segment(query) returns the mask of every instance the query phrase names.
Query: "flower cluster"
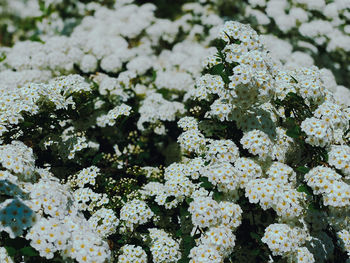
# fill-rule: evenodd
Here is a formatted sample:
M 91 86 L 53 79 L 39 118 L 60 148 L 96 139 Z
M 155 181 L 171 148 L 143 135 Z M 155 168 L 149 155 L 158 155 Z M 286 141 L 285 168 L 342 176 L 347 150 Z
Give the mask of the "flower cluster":
M 132 245 L 124 245 L 120 250 L 122 254 L 118 256 L 118 262 L 121 263 L 133 262 L 134 263 L 138 262 L 141 263 L 146 263 L 147 261 L 147 255 L 143 249 L 141 247 Z
M 116 107 L 108 112 L 107 115 L 104 115 L 97 118 L 96 123 L 97 125 L 101 127 L 105 127 L 107 125 L 112 126 L 116 123 L 116 119 L 120 116 L 128 116 L 130 113 L 131 107 L 127 105 L 123 104 L 121 105 Z
M 127 228 L 133 229 L 135 225 L 143 224 L 149 221 L 154 215 L 154 214 L 150 209 L 145 202 L 135 199 L 134 199 L 123 206 L 120 212 L 120 220 L 124 221 Z
M 152 229 L 149 229 L 151 241 L 151 251 L 154 263 L 167 262 L 174 262 L 178 261 L 181 257 L 181 254 L 179 250 L 179 245 L 178 241 L 175 240 L 167 233 L 164 230 L 151 228 Z
M 291 228 L 290 226 L 283 224 L 273 224 L 266 228 L 265 233 L 262 239 L 262 242 L 266 243 L 269 247 L 272 252 L 276 255 L 280 255 L 292 252 L 298 249 L 298 247 L 302 245 L 307 240 L 307 236 L 302 229 L 298 228 Z
M 350 186 L 341 179 L 342 177 L 337 172 L 330 168 L 326 167 L 319 166 L 314 168 L 308 173 L 305 176 L 308 185 L 313 189 L 316 194 L 322 194 L 323 198 L 324 205 L 328 206 L 339 207 L 348 206 L 350 203 Z

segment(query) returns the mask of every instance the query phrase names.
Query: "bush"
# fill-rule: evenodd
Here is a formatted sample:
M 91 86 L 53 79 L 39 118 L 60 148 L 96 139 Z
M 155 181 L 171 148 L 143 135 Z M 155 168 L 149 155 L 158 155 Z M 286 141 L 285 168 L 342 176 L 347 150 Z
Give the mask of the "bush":
M 0 220 L 0 258 L 5 262 L 283 262 L 345 262 L 350 254 L 348 213 L 350 201 L 350 163 L 348 99 L 332 92 L 338 87 L 330 72 L 312 65 L 301 67 L 268 50 L 271 45 L 266 37 L 261 36 L 248 25 L 232 21 L 225 22 L 218 14 L 224 11 L 222 1 L 172 3 L 172 10 L 159 0 L 155 5 L 122 1 L 113 5 L 104 1 L 100 3 L 69 2 L 68 6 L 88 8 L 92 13 L 83 13 L 66 8 L 75 15 L 76 23 L 67 34 L 50 29 L 37 34 L 38 40 L 15 41 L 13 47 L 1 47 L 0 80 L 0 185 L 1 193 Z M 59 2 L 46 6 L 48 14 L 58 12 L 63 23 L 67 22 Z M 25 39 L 31 34 L 31 30 L 10 34 Z M 239 9 L 247 6 L 225 2 Z

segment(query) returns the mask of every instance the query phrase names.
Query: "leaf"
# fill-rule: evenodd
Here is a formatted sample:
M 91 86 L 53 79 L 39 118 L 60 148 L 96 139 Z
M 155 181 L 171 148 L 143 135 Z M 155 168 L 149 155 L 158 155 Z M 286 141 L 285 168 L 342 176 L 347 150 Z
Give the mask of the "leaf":
M 220 74 L 220 75 L 225 83 L 228 84 L 230 83 L 230 80 L 228 76 L 224 73 Z
M 216 39 L 214 43 L 214 46 L 220 51 L 221 51 L 225 48 L 226 44 L 226 42 L 224 40 L 220 39 Z
M 224 70 L 224 66 L 221 62 L 220 64 L 218 64 L 214 66 L 211 68 L 210 68 L 209 72 L 210 70 L 210 74 L 215 75 L 221 75 Z
M 23 247 L 25 248 L 20 249 L 20 253 L 25 256 L 38 256 L 39 254 L 35 249 L 29 246 L 27 247 Z
M 287 130 L 286 134 L 290 137 L 293 138 L 299 138 L 299 137 L 301 134 L 301 129 L 300 127 L 296 125 L 296 126 L 293 127 Z
M 0 62 L 4 61 L 6 59 L 6 55 L 4 54 L 2 55 L 0 55 Z
M 180 229 L 178 229 L 175 234 L 176 237 L 181 237 L 182 235 L 182 230 Z
M 189 197 L 185 197 L 187 198 L 185 199 L 188 205 L 189 204 L 195 199 Z
M 205 177 L 201 177 L 200 180 L 201 181 L 202 181 L 201 187 L 205 188 L 207 190 L 212 190 L 214 188 L 213 184 L 212 184 L 207 180 L 209 179 Z
M 189 235 L 188 235 L 184 237 L 183 240 L 184 244 L 190 245 L 195 244 L 195 242 L 194 237 L 193 237 Z
M 307 194 L 308 195 L 312 195 L 313 193 L 311 189 L 311 187 L 310 189 L 307 185 L 303 184 L 301 185 L 297 188 L 298 193 L 299 192 L 303 192 Z
M 304 174 L 308 173 L 310 170 L 309 168 L 303 166 L 299 166 L 301 167 L 296 168 L 296 172 L 297 171 Z
M 34 42 L 37 42 L 44 43 L 46 42 L 42 41 L 38 35 L 33 35 L 28 39 Z
M 151 209 L 153 213 L 158 214 L 162 211 L 160 209 L 159 206 L 155 205 L 151 205 L 150 208 Z
M 224 195 L 223 194 L 223 193 L 216 191 L 215 191 L 213 195 L 213 199 L 218 202 L 223 200 Z
M 12 257 L 16 254 L 16 249 L 13 247 L 11 247 L 5 246 L 5 248 L 9 256 Z
M 186 217 L 190 215 L 190 213 L 187 208 L 185 208 L 181 206 L 180 209 L 180 216 L 182 217 Z
M 328 153 L 327 152 L 323 152 L 321 155 L 323 159 L 324 162 L 328 162 Z
M 153 70 L 152 71 L 152 82 L 154 82 L 156 80 L 157 76 L 157 71 Z

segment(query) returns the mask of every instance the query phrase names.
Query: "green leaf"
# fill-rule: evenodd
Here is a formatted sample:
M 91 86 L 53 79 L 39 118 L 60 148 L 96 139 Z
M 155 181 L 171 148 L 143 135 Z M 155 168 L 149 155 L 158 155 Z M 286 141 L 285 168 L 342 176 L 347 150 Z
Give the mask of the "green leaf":
M 187 198 L 185 199 L 188 205 L 189 204 L 195 199 L 189 197 L 185 197 Z
M 225 83 L 228 84 L 230 83 L 230 80 L 228 76 L 226 75 L 228 74 L 222 73 L 220 75 Z
M 190 213 L 187 208 L 181 206 L 180 209 L 180 215 L 181 217 L 185 217 L 190 215 Z
M 216 39 L 214 42 L 214 46 L 220 51 L 221 51 L 225 48 L 226 44 L 226 42 L 224 40 L 220 39 Z
M 201 187 L 205 188 L 207 190 L 212 190 L 214 188 L 213 184 L 212 184 L 207 180 L 209 179 L 205 177 L 201 177 L 200 180 L 201 181 L 202 181 Z
M 38 256 L 39 254 L 35 249 L 29 246 L 27 247 L 23 247 L 25 248 L 20 249 L 20 253 L 25 256 Z
M 37 42 L 44 43 L 46 42 L 42 41 L 38 35 L 33 35 L 28 39 L 34 42 Z
M 156 214 L 159 214 L 161 211 L 158 205 L 151 205 L 150 208 L 152 211 L 153 212 Z
M 221 62 L 220 64 L 218 64 L 214 66 L 211 68 L 210 68 L 209 72 L 210 70 L 210 74 L 215 75 L 221 75 L 224 70 L 224 66 Z
M 4 54 L 2 55 L 0 55 L 0 62 L 4 61 L 6 59 L 6 55 Z
M 298 192 L 303 192 L 307 194 L 308 195 L 312 195 L 313 193 L 310 187 L 309 187 L 305 184 L 300 185 L 297 189 Z
M 154 82 L 156 80 L 157 76 L 157 71 L 153 70 L 152 71 L 152 82 Z
M 175 234 L 176 237 L 181 237 L 182 235 L 182 230 L 180 229 L 178 229 Z
M 324 162 L 328 162 L 328 153 L 327 152 L 323 152 L 321 155 L 323 159 Z
M 223 193 L 216 191 L 215 191 L 213 195 L 213 199 L 218 202 L 223 200 L 224 195 L 223 194 Z
M 287 130 L 286 134 L 290 137 L 293 138 L 299 138 L 299 137 L 301 134 L 301 129 L 300 127 L 296 125 L 296 126 L 293 127 Z
M 188 235 L 184 237 L 183 240 L 184 244 L 188 244 L 187 245 L 191 244 L 195 244 L 195 242 L 194 237 L 193 237 L 189 235 Z
M 296 168 L 296 172 L 297 171 L 304 174 L 308 173 L 310 170 L 309 168 L 303 166 L 299 166 L 301 167 Z
M 5 248 L 9 256 L 12 257 L 16 254 L 16 249 L 13 247 L 11 247 L 5 246 Z

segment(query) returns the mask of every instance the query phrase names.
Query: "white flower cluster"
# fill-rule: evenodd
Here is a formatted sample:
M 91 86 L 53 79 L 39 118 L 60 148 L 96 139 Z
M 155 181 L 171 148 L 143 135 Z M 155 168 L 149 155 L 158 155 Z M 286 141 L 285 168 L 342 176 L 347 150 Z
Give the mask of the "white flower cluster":
M 235 168 L 229 163 L 223 162 L 218 163 L 220 164 L 215 164 L 209 165 L 204 168 L 201 173 L 203 176 L 207 177 L 209 182 L 216 186 L 217 186 L 219 191 L 227 192 L 236 190 L 238 186 L 239 182 Z
M 202 245 L 215 248 L 217 252 L 221 255 L 227 256 L 228 255 L 232 252 L 235 245 L 235 237 L 230 228 L 228 227 L 222 226 L 218 226 L 220 227 L 213 227 L 208 230 L 204 235 L 202 235 L 198 242 Z
M 30 179 L 34 170 L 34 164 L 35 160 L 34 158 L 32 149 L 28 147 L 20 141 L 12 141 L 12 144 L 0 145 L 0 162 L 3 168 L 4 168 L 23 178 Z
M 49 259 L 54 257 L 55 251 L 60 251 L 63 257 L 70 257 L 76 259 L 79 263 L 84 262 L 102 262 L 110 256 L 107 243 L 101 240 L 101 238 L 95 234 L 89 226 L 85 219 L 68 215 L 63 221 L 53 218 L 46 219 L 42 218 L 39 220 L 27 235 L 26 238 L 31 240 L 31 246 L 38 250 L 41 256 Z
M 195 198 L 190 204 L 189 212 L 191 213 L 193 225 L 196 227 L 198 226 L 204 228 L 204 227 L 217 226 L 223 225 L 226 227 L 235 228 L 239 226 L 241 222 L 241 215 L 242 211 L 239 205 L 229 202 L 225 201 L 218 203 L 210 197 L 200 196 Z
M 291 253 L 295 251 L 309 239 L 305 232 L 301 229 L 297 227 L 292 228 L 288 225 L 284 224 L 272 224 L 266 228 L 265 233 L 262 239 L 262 242 L 266 243 L 274 255 L 281 255 Z
M 84 185 L 88 183 L 92 185 L 95 185 L 95 179 L 99 174 L 100 170 L 99 168 L 95 166 L 90 166 L 92 167 L 85 168 L 78 173 L 76 181 L 78 186 L 80 187 L 84 187 Z
M 131 109 L 131 107 L 125 104 L 123 104 L 121 105 L 116 107 L 108 112 L 107 115 L 99 116 L 96 121 L 97 126 L 104 127 L 106 127 L 106 125 L 112 126 L 116 123 L 116 119 L 120 116 L 129 116 Z
M 347 230 L 342 230 L 337 233 L 337 236 L 339 240 L 340 243 L 341 241 L 341 245 L 347 253 L 349 256 L 350 252 L 350 232 Z
M 158 121 L 174 121 L 177 115 L 185 112 L 184 106 L 182 103 L 174 101 L 172 102 L 167 100 L 163 98 L 161 94 L 157 93 L 152 93 L 147 96 L 139 110 L 139 112 L 141 115 L 137 123 L 138 128 L 141 130 L 145 130 L 144 123 L 155 123 Z
M 94 230 L 96 228 L 96 232 L 105 237 L 106 237 L 116 232 L 117 228 L 119 224 L 119 220 L 111 209 L 102 208 L 98 210 L 89 218 L 89 220 L 88 221 Z
M 273 145 L 267 134 L 259 130 L 255 130 L 245 133 L 241 140 L 241 143 L 245 149 L 246 149 L 251 153 L 255 155 L 257 155 L 262 159 L 266 159 L 272 152 L 272 145 Z
M 96 207 L 100 207 L 104 205 L 109 203 L 109 199 L 105 193 L 102 193 L 104 194 L 94 192 L 91 188 L 85 187 L 83 188 L 79 188 L 73 192 L 73 193 L 77 207 L 79 207 L 80 210 L 84 210 L 93 211 Z
M 331 145 L 329 153 L 328 151 L 329 159 L 329 163 L 337 169 L 341 170 L 346 177 L 344 178 L 349 179 L 350 173 L 350 147 L 346 145 Z
M 165 208 L 170 209 L 175 207 L 185 199 L 185 197 L 190 196 L 194 192 L 197 187 L 191 181 L 188 177 L 194 174 L 197 174 L 202 167 L 200 161 L 199 163 L 195 163 L 187 165 L 175 163 L 172 164 L 165 169 L 164 175 L 165 183 L 163 184 L 156 182 L 151 182 L 144 186 L 142 192 L 146 197 L 150 197 L 154 196 L 156 198 L 154 200 L 158 205 L 165 206 Z M 167 200 L 170 197 L 171 201 Z M 195 177 L 198 175 L 194 175 Z
M 295 260 L 296 258 L 297 262 L 304 263 L 314 263 L 315 261 L 313 254 L 309 251 L 307 247 L 299 247 L 295 256 Z
M 76 152 L 78 152 L 88 147 L 88 143 L 86 141 L 86 137 L 82 136 L 78 137 L 76 137 L 76 142 L 71 146 L 70 147 L 68 157 L 68 159 L 73 159 L 75 156 Z M 66 137 L 66 141 L 67 141 L 73 137 L 68 136 L 70 137 Z
M 243 157 L 236 159 L 235 166 L 239 179 L 239 186 L 242 187 L 246 187 L 247 183 L 254 179 L 259 178 L 262 174 L 262 170 L 260 166 L 253 160 L 248 158 Z
M 330 128 L 326 121 L 321 120 L 314 117 L 312 117 L 303 121 L 301 125 L 301 129 L 307 134 L 307 137 L 306 142 L 314 146 L 319 146 L 323 147 L 330 144 L 332 140 L 331 134 L 332 135 Z
M 49 259 L 54 257 L 56 251 L 61 253 L 63 257 L 76 259 L 79 262 L 102 262 L 111 256 L 107 243 L 102 239 L 102 235 L 106 235 L 107 231 L 114 232 L 108 227 L 115 222 L 110 212 L 105 214 L 106 216 L 111 215 L 108 223 L 104 223 L 99 232 L 99 226 L 91 225 L 80 213 L 73 196 L 66 185 L 62 185 L 51 175 L 42 171 L 44 177 L 37 183 L 33 185 L 27 185 L 26 187 L 30 192 L 30 200 L 28 200 L 28 211 L 35 211 L 38 218 L 35 224 L 30 230 L 26 236 L 27 239 L 31 241 L 31 246 L 38 250 L 41 256 Z M 92 220 L 98 218 L 99 213 Z M 102 228 L 106 225 L 106 229 Z
M 59 218 L 61 219 L 69 213 L 69 210 L 67 210 L 67 204 L 70 197 L 70 194 L 66 187 L 58 182 L 58 180 L 53 180 L 41 179 L 39 182 L 30 187 L 31 206 L 29 206 L 32 210 L 37 212 L 44 213 L 50 216 Z
M 259 179 L 251 180 L 246 186 L 246 195 L 251 203 L 260 203 L 260 206 L 264 209 L 272 208 L 276 210 L 277 214 L 283 218 L 296 217 L 300 216 L 303 210 L 302 201 L 305 200 L 305 194 L 301 193 L 296 190 L 290 185 L 282 182 L 264 178 L 265 179 Z M 281 173 L 278 175 L 283 176 Z
M 139 246 L 131 245 L 124 245 L 120 250 L 122 254 L 118 256 L 118 263 L 147 263 L 147 255 L 145 251 Z
M 342 207 L 349 206 L 350 202 L 350 185 L 342 180 L 342 177 L 337 172 L 330 168 L 321 166 L 319 166 L 314 168 L 309 172 L 305 175 L 305 179 L 308 185 L 313 189 L 316 194 L 321 194 L 323 197 L 323 202 L 325 206 Z
M 15 262 L 10 258 L 12 257 L 9 257 L 7 252 L 5 248 L 4 247 L 0 247 L 0 256 L 1 262 L 7 263 L 11 263 Z
M 175 262 L 179 260 L 181 257 L 181 253 L 179 249 L 179 243 L 178 241 L 173 239 L 170 235 L 163 230 L 154 228 L 150 228 L 152 229 L 148 229 L 150 233 L 149 235 L 151 239 L 151 247 L 150 247 L 153 259 L 153 262 L 158 263 L 164 262 L 165 263 Z
M 198 128 L 198 122 L 195 123 L 192 119 L 190 124 L 184 124 L 183 121 L 179 124 L 185 127 L 184 129 L 185 131 L 179 136 L 177 140 L 180 145 L 182 149 L 188 152 L 195 152 L 199 153 L 205 144 L 206 140 L 204 136 Z M 187 128 L 190 127 L 192 128 Z
M 214 140 L 216 141 L 212 141 L 208 147 L 208 150 L 206 151 L 207 159 L 206 157 L 207 160 L 212 162 L 213 163 L 220 162 L 229 162 L 231 163 L 235 161 L 239 156 L 239 151 L 237 146 L 230 140 Z
M 201 229 L 203 227 L 210 227 L 207 231 L 201 235 L 195 247 L 190 250 L 190 262 L 220 262 L 232 252 L 235 245 L 235 240 L 236 238 L 232 231 L 241 224 L 241 217 L 242 211 L 239 205 L 226 201 L 218 203 L 209 197 L 197 197 L 190 205 L 190 211 L 192 215 L 192 220 L 197 232 L 197 228 Z
M 132 231 L 133 231 L 134 227 L 146 223 L 155 215 L 145 202 L 140 200 L 134 199 L 134 200 L 127 202 L 122 208 L 120 212 L 120 219 L 124 222 L 126 227 Z

